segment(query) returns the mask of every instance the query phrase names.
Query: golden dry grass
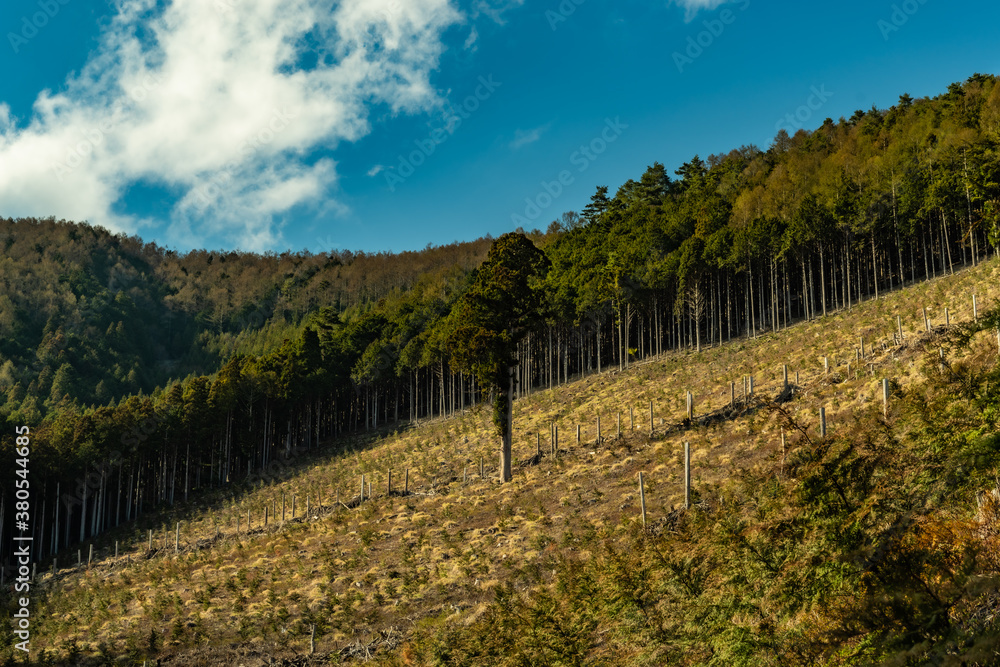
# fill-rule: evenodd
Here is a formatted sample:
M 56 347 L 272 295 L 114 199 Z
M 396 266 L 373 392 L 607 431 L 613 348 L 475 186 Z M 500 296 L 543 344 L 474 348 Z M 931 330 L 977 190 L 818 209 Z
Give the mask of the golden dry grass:
M 788 411 L 816 435 L 819 407 L 825 407 L 831 433 L 865 410 L 881 410 L 881 379 L 888 376 L 905 388 L 920 379 L 922 352 L 932 339 L 923 332 L 922 306 L 939 326 L 947 305 L 953 322 L 971 318 L 971 293 L 976 290 L 982 312 L 1000 299 L 1000 266 L 995 260 L 938 280 L 912 286 L 814 321 L 696 353 L 677 352 L 529 395 L 515 405 L 515 454 L 521 462 L 535 453 L 536 433 L 541 433 L 541 464 L 516 467 L 513 483 L 497 484 L 495 444 L 487 410 L 480 408 L 394 433 L 333 443 L 317 458 L 303 459 L 284 480 L 232 497 L 211 499 L 161 515 L 154 542 L 158 552 L 147 555 L 145 530 L 121 529 L 97 550 L 102 556 L 90 570 L 78 566 L 41 579 L 45 592 L 34 646 L 62 653 L 75 641 L 87 654 L 107 642 L 118 652 L 145 650 L 152 629 L 170 653 L 237 642 L 279 653 L 283 650 L 307 651 L 309 626 L 319 626 L 318 650 L 329 653 L 393 627 L 406 630 L 427 617 L 467 623 L 482 612 L 498 582 L 521 581 L 552 545 L 571 547 L 579 536 L 594 531 L 612 540 L 639 517 L 637 473 L 644 471 L 647 513 L 652 522 L 683 503 L 683 442 L 692 443 L 692 481 L 697 494 L 709 494 L 737 469 L 750 469 L 781 456 L 780 425 L 764 411 L 721 423 L 665 433 L 685 417 L 685 391 L 694 393 L 696 415 L 728 405 L 732 380 L 742 394 L 742 377 L 753 375 L 756 394 L 773 397 L 781 391 L 783 363 L 798 384 Z M 374 497 L 352 510 L 333 502 L 357 497 L 362 473 L 372 484 Z M 979 335 L 965 355 L 996 353 L 996 339 Z M 386 495 L 386 473 L 393 470 L 394 490 L 402 489 L 404 470 L 409 470 L 411 495 Z M 291 496 L 296 497 L 296 518 L 279 525 L 283 492 L 291 515 Z M 549 456 L 550 425 L 559 425 L 559 455 Z M 172 526 L 182 517 L 182 550 L 174 554 Z M 893 344 L 897 313 L 903 318 L 904 346 Z M 106 557 L 116 538 L 126 544 L 117 560 Z M 264 506 L 276 508 L 279 516 L 262 527 Z M 654 405 L 654 436 L 649 438 L 649 401 Z M 861 336 L 865 339 L 866 358 L 855 359 Z M 486 479 L 479 478 L 480 460 L 486 463 Z M 581 424 L 581 445 L 576 445 L 576 425 Z M 598 413 L 603 439 L 596 442 Z M 824 373 L 823 357 L 830 359 L 830 373 Z M 623 435 L 615 437 L 620 412 Z M 787 432 L 789 444 L 801 435 Z M 247 510 L 254 523 L 247 533 Z

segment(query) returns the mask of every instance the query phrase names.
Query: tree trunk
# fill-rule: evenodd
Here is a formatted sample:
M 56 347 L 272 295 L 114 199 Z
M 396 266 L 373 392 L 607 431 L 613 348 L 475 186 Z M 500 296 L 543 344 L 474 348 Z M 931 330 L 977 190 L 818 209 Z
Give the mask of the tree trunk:
M 875 299 L 877 301 L 879 297 L 878 283 L 877 266 L 876 251 L 875 236 L 873 232 L 871 240 L 873 267 L 873 283 Z
M 949 267 L 949 273 L 953 275 L 954 271 L 951 248 L 945 214 L 942 208 L 941 214 L 942 220 L 942 242 L 947 251 L 947 255 Z
M 547 366 L 548 374 L 548 387 L 550 390 L 553 386 L 553 371 L 552 328 L 550 324 L 548 328 L 548 349 L 547 358 L 548 362 Z
M 601 323 L 598 318 L 597 322 L 595 338 L 597 369 L 598 374 L 602 373 L 601 343 Z
M 849 312 L 852 308 L 853 298 L 851 290 L 850 256 L 850 250 L 849 239 L 845 244 L 845 271 L 846 283 L 845 287 L 846 301 L 846 305 Z
M 86 467 L 84 473 L 83 496 L 82 500 L 80 528 L 79 531 L 79 541 L 83 542 L 85 538 L 86 524 L 87 498 L 89 494 L 86 483 L 89 467 Z
M 825 247 L 821 243 L 819 256 L 820 256 L 821 298 L 821 302 L 824 318 L 827 314 L 825 271 Z
M 511 466 L 512 452 L 512 432 L 513 426 L 512 413 L 512 409 L 514 390 L 514 379 L 515 367 L 508 367 L 508 382 L 507 393 L 506 412 L 504 419 L 503 439 L 500 459 L 501 483 L 512 481 L 512 470 Z

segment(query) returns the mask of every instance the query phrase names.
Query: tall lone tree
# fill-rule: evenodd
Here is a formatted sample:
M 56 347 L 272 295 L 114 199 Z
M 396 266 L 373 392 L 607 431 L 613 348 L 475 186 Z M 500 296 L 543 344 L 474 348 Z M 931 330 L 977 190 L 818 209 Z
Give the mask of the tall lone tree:
M 509 233 L 496 239 L 486 259 L 475 275 L 473 284 L 456 306 L 457 326 L 450 337 L 455 362 L 460 368 L 473 372 L 483 387 L 491 391 L 493 398 L 493 422 L 502 441 L 500 464 L 502 482 L 511 481 L 512 421 L 512 402 L 516 379 L 517 345 L 531 330 L 538 328 L 543 319 L 542 309 L 545 298 L 540 284 L 550 265 L 548 258 L 523 234 Z

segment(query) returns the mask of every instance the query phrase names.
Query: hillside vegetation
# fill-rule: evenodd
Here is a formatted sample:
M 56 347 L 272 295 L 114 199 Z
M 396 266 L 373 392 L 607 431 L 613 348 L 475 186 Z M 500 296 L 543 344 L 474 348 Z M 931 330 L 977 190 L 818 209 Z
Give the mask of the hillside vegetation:
M 12 423 L 37 423 L 62 411 L 117 403 L 129 395 L 154 392 L 188 376 L 215 373 L 233 354 L 262 354 L 278 348 L 284 338 L 299 336 L 305 319 L 322 306 L 349 318 L 391 294 L 410 290 L 421 280 L 427 282 L 439 273 L 471 271 L 485 256 L 490 238 L 396 254 L 368 254 L 332 249 L 266 255 L 202 250 L 181 255 L 134 237 L 67 221 L 0 218 L 0 240 L 4 247 L 0 273 L 0 413 Z
M 307 628 L 318 647 L 423 664 L 806 663 L 897 660 L 979 661 L 980 637 L 993 637 L 994 539 L 988 529 L 995 444 L 996 255 L 1000 255 L 1000 83 L 994 75 L 975 74 L 934 98 L 911 98 L 776 138 L 766 150 L 751 145 L 683 163 L 671 177 L 658 161 L 616 191 L 599 186 L 587 207 L 539 229 L 400 254 L 191 252 L 183 255 L 98 227 L 52 220 L 0 220 L 0 454 L 14 461 L 14 429 L 31 427 L 30 520 L 33 563 L 41 573 L 74 562 L 95 544 L 101 567 L 58 579 L 45 603 L 46 648 L 76 662 L 73 646 L 141 659 L 227 643 L 269 651 L 301 650 Z M 389 469 L 405 487 L 408 468 L 414 494 L 352 498 L 362 473 L 386 490 Z M 16 517 L 14 465 L 1 472 L 0 528 L 8 536 Z M 695 506 L 679 512 L 682 442 L 693 448 Z M 320 519 L 274 526 L 281 488 Z M 652 524 L 637 529 L 637 478 L 643 472 Z M 180 518 L 186 551 L 171 558 L 145 558 L 162 543 L 168 554 Z M 2 540 L 0 558 L 8 574 L 16 561 L 12 540 Z M 883 378 L 893 394 L 887 421 L 879 417 Z M 830 438 L 815 435 L 820 407 L 830 423 Z M 545 446 L 556 425 L 560 430 L 558 456 Z M 518 459 L 496 457 L 501 437 Z M 786 364 L 795 388 L 775 384 Z M 685 415 L 689 391 L 697 419 Z
M 995 664 L 1000 643 L 1000 523 L 996 476 L 1000 462 L 999 266 L 992 261 L 782 331 L 696 352 L 669 353 L 622 371 L 604 371 L 516 401 L 515 476 L 509 485 L 496 482 L 496 441 L 488 410 L 476 408 L 396 433 L 382 432 L 302 453 L 250 485 L 217 493 L 205 505 L 180 503 L 143 524 L 111 532 L 96 544 L 95 561 L 41 576 L 36 642 L 53 664 L 241 664 L 325 664 L 355 661 L 389 665 L 638 665 Z M 684 509 L 683 444 L 691 445 L 692 507 Z M 643 472 L 647 524 L 642 526 L 637 473 Z M 881 378 L 891 379 L 889 409 L 883 416 Z M 686 421 L 685 392 L 694 393 L 694 423 Z M 828 437 L 818 433 L 818 408 L 826 407 Z M 551 453 L 552 424 L 559 425 L 558 455 Z M 754 395 L 743 397 L 744 376 L 754 377 Z M 787 363 L 792 391 L 784 391 L 782 370 Z M 361 475 L 373 486 L 361 501 Z M 731 404 L 730 381 L 737 382 L 737 404 Z M 973 323 L 972 294 L 977 294 L 978 321 Z M 181 541 L 175 554 L 175 524 L 179 520 Z M 896 339 L 898 314 L 905 337 Z M 933 329 L 925 331 L 925 306 Z
M 3 220 L 0 232 L 5 247 L 0 284 L 0 452 L 12 455 L 14 428 L 32 427 L 36 557 L 43 568 L 55 554 L 178 501 L 245 482 L 293 449 L 398 424 L 459 413 L 493 395 L 503 383 L 475 362 L 484 356 L 454 344 L 468 325 L 464 312 L 496 313 L 489 305 L 469 309 L 478 296 L 508 293 L 479 267 L 496 242 L 489 239 L 387 256 L 334 251 L 255 255 L 196 251 L 183 256 L 101 228 L 49 220 Z M 494 370 L 514 367 L 514 395 L 556 387 L 576 375 L 629 366 L 671 350 L 696 350 L 789 327 L 984 260 L 1000 251 L 1000 87 L 995 76 L 976 74 L 933 99 L 904 96 L 891 109 L 872 109 L 790 136 L 781 131 L 767 150 L 751 146 L 686 162 L 670 177 L 660 162 L 621 186 L 613 197 L 600 185 L 587 208 L 506 245 L 540 250 L 536 269 L 523 274 L 526 309 L 507 303 L 518 316 L 517 334 L 477 337 L 478 343 L 503 341 Z M 10 565 L 13 547 L 0 543 L 0 557 Z M 10 504 L 0 507 L 4 526 L 14 519 Z M 0 475 L 3 489 L 13 488 L 13 470 Z

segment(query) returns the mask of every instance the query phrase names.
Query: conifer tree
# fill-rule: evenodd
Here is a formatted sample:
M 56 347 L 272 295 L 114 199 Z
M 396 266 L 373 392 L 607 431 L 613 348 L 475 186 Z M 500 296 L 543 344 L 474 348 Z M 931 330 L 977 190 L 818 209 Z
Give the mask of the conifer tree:
M 512 419 L 512 402 L 516 379 L 517 345 L 541 319 L 543 296 L 539 283 L 549 268 L 549 260 L 524 234 L 508 233 L 497 239 L 479 270 L 470 289 L 457 304 L 458 326 L 451 335 L 453 353 L 459 368 L 473 372 L 481 384 L 493 392 L 493 422 L 502 441 L 500 464 L 502 482 L 511 481 Z

